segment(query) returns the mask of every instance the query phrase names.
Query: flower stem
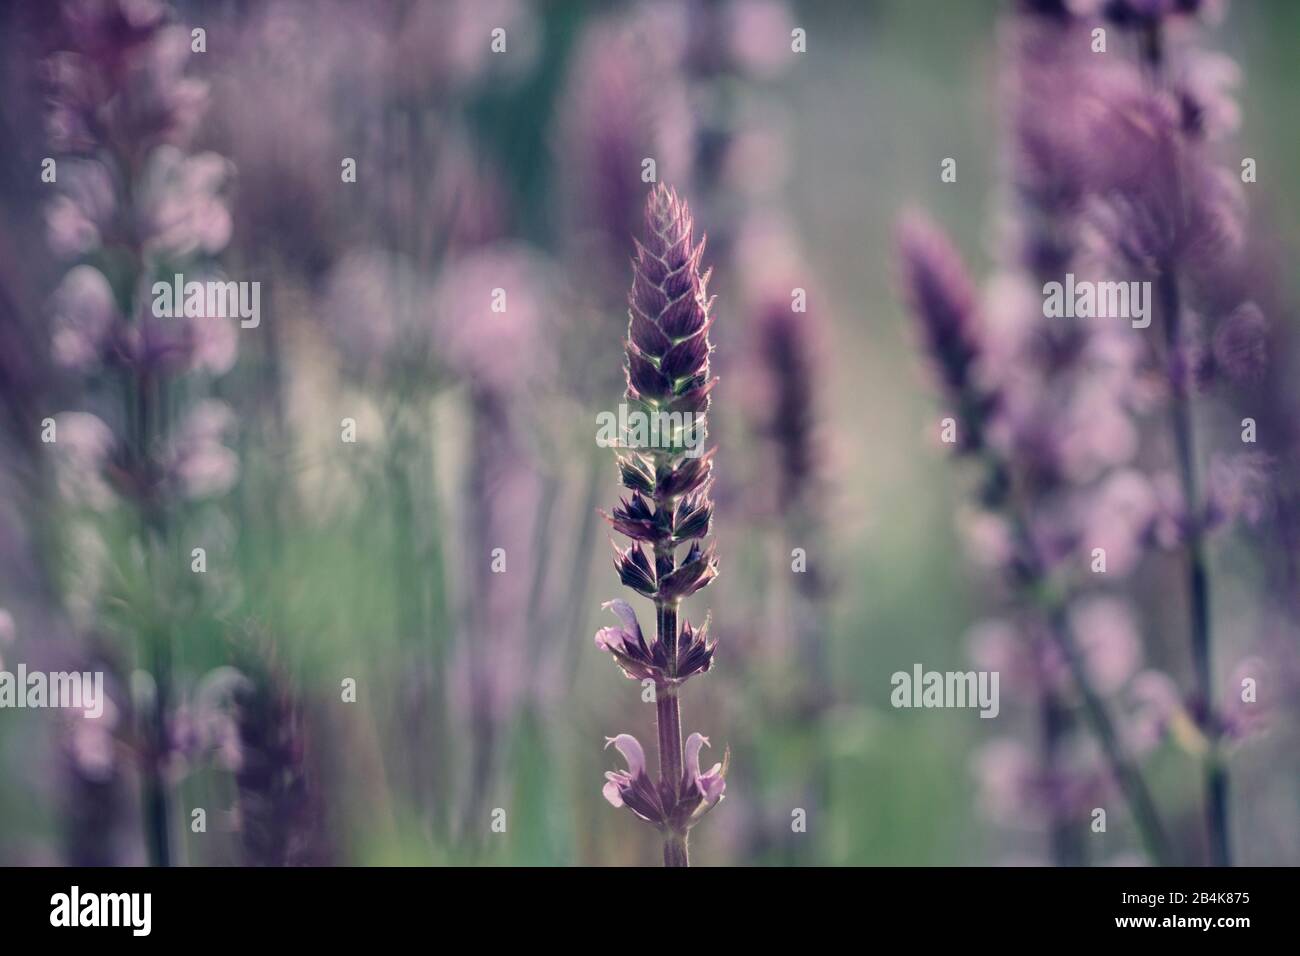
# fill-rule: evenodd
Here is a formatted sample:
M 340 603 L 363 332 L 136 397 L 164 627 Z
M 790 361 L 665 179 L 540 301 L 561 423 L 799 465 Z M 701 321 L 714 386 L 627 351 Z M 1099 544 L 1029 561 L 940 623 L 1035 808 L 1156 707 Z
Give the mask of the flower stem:
M 675 688 L 658 688 L 656 694 L 656 711 L 659 751 L 661 790 L 672 795 L 673 804 L 677 801 L 683 773 L 684 758 L 679 699 Z M 667 652 L 669 676 L 675 676 L 677 669 L 677 630 L 678 606 L 676 602 L 657 601 L 657 641 Z M 664 853 L 665 866 L 689 866 L 685 835 L 670 832 L 665 842 Z M 656 550 L 661 569 L 675 560 L 670 547 Z
M 1164 320 L 1167 360 L 1175 370 L 1172 423 L 1183 496 L 1188 513 L 1187 570 L 1190 636 L 1198 716 L 1209 744 L 1205 770 L 1205 808 L 1211 866 L 1230 866 L 1228 834 L 1228 786 L 1227 773 L 1218 753 L 1218 732 L 1214 703 L 1210 624 L 1210 583 L 1199 514 L 1200 502 L 1196 471 L 1195 435 L 1190 401 L 1178 358 L 1181 342 L 1181 308 L 1176 272 L 1166 267 L 1159 278 L 1158 289 Z
M 150 712 L 144 716 L 146 741 L 143 754 L 146 764 L 144 771 L 144 807 L 146 822 L 147 857 L 151 866 L 167 867 L 171 865 L 170 830 L 170 800 L 166 781 L 162 772 L 162 763 L 166 759 L 167 709 L 170 705 L 169 696 L 170 674 L 170 650 L 166 636 L 159 628 L 150 635 L 150 668 L 153 673 L 155 690 Z
M 688 835 L 684 834 L 672 834 L 665 840 L 664 851 L 664 867 L 689 867 Z
M 660 771 L 662 781 L 675 795 L 678 791 L 683 769 L 683 745 L 681 732 L 679 699 L 675 689 L 664 689 L 657 692 L 656 702 L 660 755 Z M 662 604 L 658 607 L 657 622 L 658 641 L 669 648 L 670 674 L 676 670 L 677 618 L 677 605 Z
M 1049 778 L 1054 784 L 1062 771 L 1063 753 L 1073 722 L 1058 691 L 1052 687 L 1045 687 L 1041 690 L 1039 705 L 1042 759 Z M 1084 831 L 1077 819 L 1072 819 L 1061 811 L 1058 803 L 1054 800 L 1049 813 L 1050 846 L 1053 864 L 1057 866 L 1077 866 L 1085 863 Z
M 1140 771 L 1129 759 L 1101 696 L 1093 686 L 1083 657 L 1073 639 L 1068 620 L 1066 602 L 1062 596 L 1054 596 L 1044 587 L 1048 584 L 1046 570 L 1030 557 L 1022 586 L 1028 594 L 1046 594 L 1039 605 L 1040 613 L 1045 614 L 1048 633 L 1062 654 L 1083 702 L 1086 719 L 1099 744 L 1112 775 L 1128 803 L 1148 854 L 1156 865 L 1168 863 L 1168 844 L 1158 811 Z M 990 462 L 990 486 L 1003 489 L 1002 508 L 1011 521 L 1019 552 L 1027 556 L 1033 556 L 1023 505 L 1013 492 L 1014 483 L 1002 464 L 995 459 Z
M 1074 641 L 1065 618 L 1065 608 L 1057 603 L 1050 611 L 1050 631 L 1065 659 L 1082 698 L 1086 715 L 1114 777 L 1125 796 L 1150 857 L 1157 866 L 1169 863 L 1168 842 L 1155 805 L 1140 773 L 1127 757 L 1102 699 L 1091 683 L 1083 658 Z
M 170 798 L 162 767 L 167 755 L 167 715 L 170 704 L 171 652 L 168 630 L 158 618 L 158 608 L 155 604 L 143 629 L 141 654 L 153 679 L 154 689 L 148 712 L 140 716 L 143 804 L 147 861 L 152 866 L 170 867 L 172 861 L 170 833 Z M 159 439 L 162 406 L 161 383 L 149 374 L 138 374 L 127 378 L 125 392 L 132 445 L 132 466 L 138 476 L 149 475 L 151 446 Z M 155 546 L 166 546 L 166 524 L 161 505 L 147 499 L 139 505 L 139 531 L 146 564 L 146 575 L 155 594 L 160 591 L 155 555 Z

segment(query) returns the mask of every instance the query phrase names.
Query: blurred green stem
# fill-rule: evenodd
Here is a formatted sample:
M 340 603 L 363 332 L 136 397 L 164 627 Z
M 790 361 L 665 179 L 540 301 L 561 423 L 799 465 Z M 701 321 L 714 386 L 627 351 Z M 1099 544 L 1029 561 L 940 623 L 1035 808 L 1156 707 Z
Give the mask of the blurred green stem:
M 395 602 L 397 609 L 398 648 L 402 659 L 411 648 L 421 659 L 428 650 L 428 672 L 416 674 L 414 713 L 404 713 L 401 718 L 415 754 L 421 755 L 410 764 L 411 785 L 418 798 L 425 804 L 436 836 L 445 843 L 450 823 L 448 790 L 445 785 L 447 763 L 441 638 L 432 627 L 426 597 L 431 591 L 440 594 L 442 564 L 436 536 L 436 497 L 431 435 L 432 417 L 427 414 L 419 418 L 426 431 L 421 435 L 405 413 L 417 399 L 407 396 L 397 404 L 390 418 L 392 434 L 388 444 L 386 471 L 392 520 Z M 426 726 L 432 730 L 431 749 L 422 737 Z M 428 535 L 427 552 L 416 540 L 422 533 Z M 422 512 L 431 516 L 427 527 L 419 521 Z M 413 477 L 414 464 L 419 463 L 419 478 Z M 417 481 L 427 481 L 427 487 L 417 487 Z M 434 607 L 442 599 L 435 593 Z M 425 764 L 430 748 L 432 760 Z
M 146 612 L 147 619 L 141 626 L 139 653 L 153 680 L 153 694 L 139 718 L 138 729 L 141 741 L 143 807 L 147 858 L 151 866 L 171 866 L 170 797 L 163 771 L 168 749 L 167 710 L 170 705 L 171 661 L 170 637 L 157 599 L 165 590 L 160 583 L 155 550 L 166 545 L 166 523 L 162 505 L 152 497 L 156 490 L 151 486 L 153 447 L 164 439 L 163 384 L 156 376 L 140 373 L 128 376 L 124 390 L 132 473 L 141 484 L 138 504 L 139 537 L 145 564 L 145 573 L 152 600 Z
M 1051 587 L 1047 572 L 1037 558 L 1023 508 L 1015 495 L 1015 480 L 1001 461 L 988 457 L 989 487 L 997 489 L 1003 511 L 1011 522 L 1015 550 L 1025 563 L 1020 589 L 1038 604 L 1039 611 L 1045 615 L 1049 634 L 1065 659 L 1073 681 L 1082 698 L 1088 722 L 1101 747 L 1112 776 L 1123 792 L 1148 853 L 1155 864 L 1162 865 L 1168 862 L 1168 844 L 1158 811 L 1141 774 L 1128 757 L 1102 698 L 1093 686 L 1086 664 L 1073 639 L 1068 619 L 1066 598 Z
M 1070 715 L 1055 687 L 1042 687 L 1039 706 L 1043 762 L 1050 780 L 1059 779 L 1064 747 L 1072 729 Z M 1079 866 L 1087 862 L 1082 831 L 1077 819 L 1065 817 L 1053 808 L 1050 818 L 1050 841 L 1053 864 L 1059 866 Z
M 1070 632 L 1064 604 L 1054 600 L 1049 607 L 1049 626 L 1051 635 L 1065 658 L 1074 682 L 1082 697 L 1086 716 L 1100 744 L 1112 774 L 1125 796 L 1148 853 L 1156 866 L 1169 864 L 1168 842 L 1157 810 L 1140 772 L 1129 760 L 1101 697 L 1092 685 L 1085 662 Z
M 1210 625 L 1210 584 L 1201 525 L 1201 500 L 1197 480 L 1194 426 L 1186 382 L 1177 379 L 1174 383 L 1171 413 L 1182 493 L 1188 515 L 1187 528 L 1187 585 L 1191 650 L 1199 724 L 1209 743 L 1205 764 L 1205 811 L 1211 866 L 1230 866 L 1228 826 L 1228 788 L 1227 771 L 1221 758 L 1217 715 L 1215 711 Z M 1177 274 L 1167 263 L 1158 280 L 1158 293 L 1164 320 L 1166 357 L 1171 369 L 1181 369 L 1181 310 Z

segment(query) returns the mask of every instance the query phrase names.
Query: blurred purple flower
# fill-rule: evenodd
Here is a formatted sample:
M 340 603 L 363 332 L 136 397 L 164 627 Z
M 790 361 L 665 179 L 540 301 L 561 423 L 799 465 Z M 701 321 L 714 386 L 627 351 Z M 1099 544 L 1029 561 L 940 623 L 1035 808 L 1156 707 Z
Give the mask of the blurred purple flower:
M 1027 640 L 1026 629 L 1017 622 L 1005 619 L 988 619 L 978 623 L 968 631 L 964 638 L 972 663 L 982 670 L 999 673 L 1002 688 L 1024 699 L 1031 699 L 1043 684 L 1045 667 L 1042 650 L 1042 642 Z
M 104 164 L 94 159 L 77 160 L 69 159 L 64 162 L 60 170 L 60 194 L 48 203 L 46 220 L 49 244 L 56 255 L 71 259 L 98 248 L 115 227 L 117 208 L 116 190 L 112 174 Z
M 1241 114 L 1239 106 L 1233 94 L 1241 80 L 1241 70 L 1231 58 L 1215 52 L 1202 50 L 1190 50 L 1176 68 L 1172 94 L 1177 98 L 1183 130 L 1191 137 L 1215 141 L 1235 133 L 1240 126 Z
M 51 99 L 46 129 L 56 150 L 82 154 L 109 143 L 134 162 L 160 143 L 185 143 L 193 134 L 207 101 L 207 84 L 183 74 L 191 55 L 189 30 L 166 22 L 167 7 L 142 0 L 65 0 L 62 9 L 64 15 L 63 48 L 49 57 L 45 68 Z
M 229 406 L 215 400 L 204 400 L 192 407 L 172 438 L 164 459 L 165 472 L 177 486 L 182 496 L 192 500 L 218 496 L 228 491 L 237 481 L 239 470 L 239 457 L 224 444 L 225 438 L 234 428 L 234 416 Z
M 108 281 L 98 269 L 83 264 L 69 271 L 52 297 L 52 355 L 58 364 L 88 373 L 102 366 L 123 368 L 135 374 L 149 376 L 201 371 L 220 376 L 233 366 L 238 348 L 235 321 L 225 316 L 156 317 L 146 308 L 129 324 L 121 314 Z
M 231 219 L 222 192 L 233 171 L 229 161 L 215 153 L 209 152 L 187 155 L 172 146 L 160 148 L 151 153 L 137 184 L 137 225 L 146 255 L 154 259 L 174 260 L 196 254 L 215 255 L 224 249 L 231 236 Z
M 770 481 L 778 508 L 784 511 L 796 510 L 817 494 L 820 460 L 816 431 L 818 409 L 815 399 L 820 376 L 819 359 L 819 329 L 815 316 L 805 312 L 794 312 L 788 297 L 770 299 L 760 307 L 754 334 L 758 366 L 757 383 L 763 392 L 750 397 L 755 408 L 763 409 L 758 425 L 759 432 L 774 444 L 773 464 L 777 472 L 776 481 Z
M 440 3 L 421 3 L 395 8 L 381 1 L 362 5 L 367 17 L 389 17 L 389 42 L 375 51 L 379 59 L 375 65 L 393 89 L 404 96 L 417 96 L 431 89 L 445 93 L 464 90 L 490 78 L 499 83 L 520 79 L 531 70 L 540 50 L 542 29 L 533 6 L 523 0 L 446 0 Z M 494 29 L 504 29 L 508 56 L 494 55 L 492 44 Z
M 1089 549 L 1101 548 L 1105 549 L 1107 573 L 1123 577 L 1132 572 L 1143 557 L 1159 513 L 1159 500 L 1150 480 L 1136 469 L 1122 469 L 1114 472 L 1104 479 L 1086 506 L 1083 516 L 1083 541 Z
M 396 255 L 356 250 L 342 256 L 325 279 L 318 306 L 346 370 L 363 379 L 384 382 L 392 362 L 427 368 L 435 358 L 432 346 L 434 304 L 431 284 L 409 261 Z
M 1011 737 L 998 737 L 981 746 L 973 759 L 973 769 L 979 791 L 979 807 L 989 818 L 1005 826 L 1040 825 L 1045 822 L 1082 821 L 1092 808 L 1104 802 L 1109 784 L 1093 749 L 1086 746 L 1076 747 L 1061 755 L 1059 763 L 1051 769 L 1044 769 L 1030 749 Z
M 1276 511 L 1277 503 L 1277 482 L 1279 471 L 1277 460 L 1266 453 L 1239 453 L 1231 456 L 1219 455 L 1212 459 L 1208 477 L 1205 508 L 1204 527 L 1213 529 L 1239 521 L 1251 526 L 1258 526 Z
M 960 404 L 959 447 L 966 452 L 982 444 L 985 421 L 996 400 L 977 384 L 977 368 L 980 352 L 976 290 L 959 254 L 945 235 L 927 219 L 916 213 L 909 213 L 900 220 L 897 231 L 897 241 L 903 291 L 920 334 L 923 348 L 934 367 L 949 399 Z
M 1011 824 L 1022 821 L 1029 804 L 1028 795 L 1033 789 L 1037 763 L 1027 748 L 1017 740 L 1009 737 L 998 737 L 983 745 L 972 758 L 972 770 L 977 782 L 979 805 L 984 814 L 995 821 Z
M 1244 197 L 1238 180 L 1228 170 L 1217 168 L 1184 136 L 1175 107 L 1140 89 L 1129 95 L 1117 95 L 1107 106 L 1102 126 L 1111 138 L 1111 146 L 1092 167 L 1093 187 L 1100 198 L 1090 209 L 1090 219 L 1101 247 L 1119 264 L 1136 270 L 1139 276 L 1154 276 L 1178 269 L 1205 295 L 1235 269 L 1244 237 Z
M 115 437 L 108 425 L 95 415 L 84 412 L 64 412 L 55 416 L 56 439 L 54 443 L 55 479 L 60 492 L 66 501 L 103 511 L 112 505 L 113 495 L 105 476 L 105 468 L 116 443 Z
M 789 5 L 783 0 L 727 0 L 723 10 L 723 28 L 721 32 L 728 44 L 728 59 L 742 75 L 763 79 L 773 79 L 788 69 L 793 61 L 790 48 L 791 32 L 795 24 Z
M 1219 323 L 1214 335 L 1210 354 L 1214 370 L 1220 370 L 1231 383 L 1254 384 L 1262 379 L 1268 366 L 1270 330 L 1268 322 L 1256 303 L 1247 301 L 1241 304 Z
M 222 193 L 230 172 L 230 164 L 214 153 L 186 153 L 207 99 L 207 84 L 185 74 L 192 60 L 189 30 L 170 22 L 170 7 L 147 0 L 63 0 L 56 52 L 47 60 L 48 126 L 54 150 L 64 154 L 65 176 L 47 217 L 51 247 L 62 255 L 81 255 L 105 247 L 98 261 L 109 274 L 75 269 L 56 293 L 53 350 L 58 362 L 88 371 L 99 364 L 123 368 L 118 394 L 122 420 L 132 423 L 118 439 L 94 418 L 75 418 L 63 460 L 63 483 L 89 496 L 93 507 L 105 507 L 102 475 L 143 517 L 136 542 L 146 550 L 167 533 L 169 507 L 182 499 L 217 494 L 229 488 L 238 470 L 237 459 L 218 437 L 230 420 L 212 405 L 193 406 L 178 433 L 169 434 L 172 412 L 171 376 L 199 368 L 221 373 L 235 360 L 232 328 L 195 324 L 198 319 L 164 320 L 154 315 L 151 300 L 155 267 L 161 263 L 193 273 L 194 257 L 219 253 L 230 240 L 231 223 Z M 156 865 L 170 864 L 170 792 L 164 764 L 174 748 L 168 737 L 170 682 L 166 629 L 155 616 L 150 627 L 160 632 L 140 641 L 148 679 L 156 683 L 139 724 L 148 857 Z M 151 566 L 148 585 L 161 587 Z M 94 162 L 68 162 L 69 158 L 87 156 Z M 140 609 L 139 621 L 157 612 Z
M 553 280 L 549 264 L 528 246 L 513 243 L 482 247 L 446 263 L 432 292 L 435 329 L 441 354 L 449 366 L 478 386 L 503 394 L 517 394 L 531 382 L 540 381 L 556 360 L 548 346 L 552 317 Z
M 51 348 L 54 359 L 59 365 L 85 371 L 101 361 L 106 343 L 121 319 L 111 287 L 102 272 L 90 265 L 79 265 L 67 272 L 53 296 L 51 306 L 52 321 Z
M 690 162 L 691 141 L 685 90 L 676 71 L 672 32 L 666 32 L 659 16 L 664 10 L 642 16 L 605 18 L 592 24 L 579 39 L 561 102 L 553 147 L 561 163 L 564 214 L 572 218 L 566 234 L 574 258 L 596 268 L 597 295 L 607 301 L 618 297 L 627 265 L 623 250 L 640 227 L 647 186 L 642 180 L 642 162 L 654 158 L 659 179 L 681 179 Z
M 235 817 L 245 866 L 326 866 L 332 859 L 332 839 L 328 832 L 321 788 L 312 762 L 308 712 L 273 660 L 261 660 L 256 673 L 230 682 L 231 721 L 221 720 L 217 741 L 236 761 L 234 772 L 237 789 Z
M 1069 622 L 1093 685 L 1100 694 L 1110 696 L 1120 691 L 1132 677 L 1141 663 L 1142 656 L 1140 636 L 1130 608 L 1125 602 L 1113 597 L 1089 596 L 1075 602 L 1069 610 Z M 1058 677 L 1064 687 L 1068 683 L 1068 673 L 1064 662 L 1057 661 Z

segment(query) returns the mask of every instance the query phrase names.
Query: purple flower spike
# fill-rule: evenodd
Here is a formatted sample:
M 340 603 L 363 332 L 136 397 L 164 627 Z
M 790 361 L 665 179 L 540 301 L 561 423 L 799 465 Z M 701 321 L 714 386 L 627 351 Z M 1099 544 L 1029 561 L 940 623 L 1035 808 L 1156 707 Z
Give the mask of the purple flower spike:
M 957 403 L 965 426 L 961 431 L 961 450 L 968 451 L 978 448 L 982 442 L 984 425 L 996 403 L 995 397 L 979 387 L 975 376 L 981 351 L 978 331 L 975 287 L 958 252 L 943 232 L 920 214 L 909 214 L 902 219 L 896 232 L 903 292 L 918 327 L 923 346 L 950 401 Z
M 632 493 L 604 516 L 614 529 L 633 541 L 624 549 L 615 545 L 614 563 L 622 583 L 655 602 L 656 635 L 648 642 L 630 605 L 620 600 L 604 604 L 620 618 L 622 627 L 604 627 L 595 634 L 595 645 L 609 653 L 629 679 L 654 682 L 660 766 L 657 783 L 646 774 L 641 746 L 627 734 L 611 739 L 628 761 L 629 771 L 608 773 L 604 793 L 613 806 L 627 806 L 663 831 L 665 866 L 688 866 L 688 830 L 722 797 L 724 765 L 699 773 L 699 750 L 707 740 L 695 733 L 683 749 L 679 695 L 683 683 L 712 667 L 714 646 L 706 624 L 696 629 L 680 615 L 681 601 L 707 585 L 719 572 L 714 543 L 705 541 L 712 528 L 712 453 L 702 450 L 711 391 L 716 381 L 710 373 L 712 302 L 707 293 L 708 273 L 701 270 L 705 240 L 695 241 L 689 207 L 671 188 L 658 184 L 647 199 L 645 240 L 636 242 L 625 352 L 626 397 L 637 413 L 657 423 L 648 445 L 631 433 L 618 461 L 622 483 Z
M 705 240 L 695 243 L 689 206 L 670 188 L 659 185 L 650 195 L 646 210 L 647 242 L 636 244 L 633 285 L 629 298 L 629 323 L 626 371 L 629 397 L 668 411 L 690 411 L 701 416 L 708 408 L 707 394 L 714 381 L 709 375 L 709 354 L 712 349 L 708 339 L 712 301 L 707 294 L 708 273 L 699 271 Z
M 898 243 L 904 288 L 920 328 L 924 343 L 938 367 L 944 384 L 955 391 L 965 387 L 978 354 L 978 344 L 974 329 L 976 302 L 975 287 L 959 254 L 946 235 L 927 219 L 916 213 L 903 218 L 898 228 Z
M 192 141 L 206 106 L 207 83 L 191 74 L 191 36 L 164 0 L 64 0 L 49 4 L 49 55 L 42 61 L 49 148 L 59 156 L 60 180 L 45 213 L 50 247 L 59 257 L 93 260 L 71 267 L 52 298 L 51 346 L 56 364 L 85 375 L 87 387 L 104 380 L 119 403 L 120 436 L 94 428 L 88 418 L 73 419 L 85 434 L 59 436 L 60 446 L 73 439 L 59 476 L 62 491 L 83 492 L 90 507 L 108 509 L 116 498 L 136 511 L 130 526 L 132 552 L 150 553 L 186 536 L 178 533 L 188 519 L 185 501 L 223 494 L 238 480 L 239 458 L 221 439 L 234 420 L 219 402 L 190 405 L 183 400 L 198 393 L 194 383 L 175 381 L 191 373 L 225 374 L 238 353 L 233 323 L 176 301 L 175 317 L 160 315 L 153 280 L 187 275 L 220 278 L 212 261 L 232 240 L 232 223 L 226 196 L 234 165 L 214 152 L 194 152 Z M 137 657 L 156 683 L 151 703 L 141 708 L 137 741 L 145 810 L 144 843 L 151 865 L 170 866 L 173 856 L 172 783 L 168 757 L 174 753 L 170 637 L 175 609 L 158 605 L 136 608 L 134 596 L 129 620 L 154 622 L 138 634 Z M 152 561 L 143 570 L 141 596 L 167 590 Z M 299 793 L 285 799 L 299 806 Z

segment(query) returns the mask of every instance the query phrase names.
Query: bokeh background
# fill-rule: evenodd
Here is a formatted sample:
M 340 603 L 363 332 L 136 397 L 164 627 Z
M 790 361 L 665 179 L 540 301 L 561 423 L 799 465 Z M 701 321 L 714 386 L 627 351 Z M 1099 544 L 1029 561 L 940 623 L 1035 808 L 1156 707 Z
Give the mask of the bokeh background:
M 645 196 L 642 159 L 689 201 L 715 270 L 717 539 L 723 575 L 688 604 L 694 618 L 710 609 L 720 642 L 715 670 L 686 689 L 683 722 L 732 752 L 726 800 L 692 835 L 693 861 L 706 865 L 1050 863 L 1045 824 L 1001 743 L 1034 747 L 1034 714 L 1004 688 L 1001 716 L 890 708 L 893 671 L 971 668 L 971 631 L 1000 607 L 960 532 L 972 479 L 936 439 L 940 406 L 899 293 L 893 244 L 899 211 L 921 206 L 944 225 L 981 278 L 997 257 L 996 207 L 1003 197 L 998 38 L 1015 5 L 992 2 L 398 2 L 122 3 L 10 3 L 0 12 L 0 382 L 5 414 L 0 446 L 0 661 L 106 670 L 114 704 L 98 722 L 53 712 L 0 711 L 0 863 L 143 863 L 150 861 L 151 786 L 166 795 L 171 862 L 195 864 L 655 864 L 655 835 L 601 797 L 602 774 L 618 764 L 603 738 L 625 730 L 653 740 L 653 710 L 592 643 L 605 601 L 622 596 L 599 509 L 618 501 L 613 452 L 595 446 L 596 413 L 618 407 L 631 241 Z M 1265 654 L 1269 726 L 1231 751 L 1234 855 L 1244 864 L 1300 862 L 1295 596 L 1275 592 L 1268 522 L 1214 539 L 1216 661 L 1225 687 L 1238 660 Z M 1258 160 L 1250 222 L 1289 263 L 1300 244 L 1295 3 L 1235 2 L 1203 38 L 1238 63 L 1241 122 L 1225 154 Z M 178 271 L 262 283 L 260 327 L 209 318 L 195 337 L 106 363 L 82 313 L 115 306 L 128 325 L 148 301 L 137 282 Z M 1174 558 L 1155 556 L 1118 588 L 1131 603 L 1140 659 L 1188 684 L 1180 577 Z M 1202 858 L 1199 761 L 1171 735 L 1141 758 L 1182 860 Z M 1108 832 L 1088 835 L 1086 863 L 1145 863 L 1121 800 L 1110 792 Z M 78 143 L 76 94 L 128 104 Z M 147 364 L 155 403 L 145 439 L 132 423 L 132 373 Z M 49 57 L 78 48 L 106 89 L 70 84 Z M 1294 322 L 1295 271 L 1282 269 L 1274 324 Z M 119 235 L 85 211 L 107 204 L 130 212 Z M 159 459 L 146 489 L 131 483 L 133 454 Z M 78 262 L 106 276 L 107 297 L 96 283 L 66 286 Z M 805 289 L 808 309 L 784 327 L 793 288 Z M 43 158 L 58 158 L 58 183 L 41 182 Z M 957 158 L 957 182 L 940 182 L 942 158 Z M 805 549 L 809 572 L 791 573 L 791 548 Z M 77 162 L 116 169 L 107 187 Z M 190 27 L 206 30 L 206 53 L 192 53 Z M 207 572 L 191 572 L 191 548 L 206 549 Z M 807 832 L 791 832 L 793 808 L 807 810 Z M 57 419 L 58 441 L 40 441 L 45 418 Z M 791 52 L 792 29 L 806 30 L 806 53 Z

